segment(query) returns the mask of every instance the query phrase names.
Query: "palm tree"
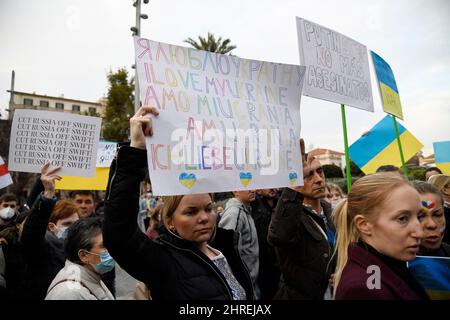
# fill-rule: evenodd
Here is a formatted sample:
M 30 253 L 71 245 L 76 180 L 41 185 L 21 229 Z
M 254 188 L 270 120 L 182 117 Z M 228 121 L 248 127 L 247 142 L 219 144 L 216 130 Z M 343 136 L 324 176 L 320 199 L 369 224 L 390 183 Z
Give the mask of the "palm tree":
M 189 44 L 196 49 L 201 50 L 213 52 L 223 54 L 229 53 L 237 47 L 234 45 L 230 45 L 231 40 L 229 39 L 222 40 L 221 36 L 216 40 L 214 35 L 208 31 L 208 35 L 206 39 L 201 36 L 198 36 L 199 42 L 191 38 L 186 39 L 183 41 Z

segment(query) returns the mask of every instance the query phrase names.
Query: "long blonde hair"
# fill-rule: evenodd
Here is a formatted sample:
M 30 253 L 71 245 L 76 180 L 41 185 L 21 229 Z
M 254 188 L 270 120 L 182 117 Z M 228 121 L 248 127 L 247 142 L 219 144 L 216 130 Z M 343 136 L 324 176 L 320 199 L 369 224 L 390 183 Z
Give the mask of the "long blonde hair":
M 180 203 L 184 195 L 178 195 L 174 196 L 163 196 L 162 198 L 163 202 L 162 217 L 162 221 L 166 227 L 168 229 L 169 229 L 168 224 L 169 220 L 171 220 L 173 216 L 176 209 Z
M 355 215 L 362 215 L 366 217 L 373 216 L 379 212 L 377 209 L 387 198 L 393 189 L 405 184 L 410 184 L 403 177 L 395 173 L 382 172 L 366 176 L 359 179 L 353 184 L 348 194 L 348 198 L 339 203 L 335 210 L 334 221 L 337 230 L 336 243 L 334 254 L 337 255 L 337 264 L 334 276 L 334 295 L 341 279 L 342 273 L 348 260 L 348 248 L 351 243 L 357 242 L 360 238 L 360 234 L 354 222 Z

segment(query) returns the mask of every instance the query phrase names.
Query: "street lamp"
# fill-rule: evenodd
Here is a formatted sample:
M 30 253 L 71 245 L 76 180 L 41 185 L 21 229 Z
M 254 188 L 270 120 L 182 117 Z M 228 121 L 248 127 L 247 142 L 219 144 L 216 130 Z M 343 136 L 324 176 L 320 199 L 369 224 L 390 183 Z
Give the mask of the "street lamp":
M 148 19 L 148 15 L 146 14 L 141 14 L 141 0 L 136 0 L 133 2 L 133 6 L 136 7 L 136 24 L 135 26 L 130 28 L 131 31 L 133 36 L 140 36 L 140 31 L 141 27 L 140 20 L 143 19 Z M 135 112 L 139 109 L 140 105 L 140 98 L 138 80 L 137 69 L 138 68 L 134 67 L 135 71 L 135 101 L 134 106 Z M 148 4 L 150 0 L 143 0 L 144 4 Z M 135 67 L 136 65 L 136 61 L 134 65 Z

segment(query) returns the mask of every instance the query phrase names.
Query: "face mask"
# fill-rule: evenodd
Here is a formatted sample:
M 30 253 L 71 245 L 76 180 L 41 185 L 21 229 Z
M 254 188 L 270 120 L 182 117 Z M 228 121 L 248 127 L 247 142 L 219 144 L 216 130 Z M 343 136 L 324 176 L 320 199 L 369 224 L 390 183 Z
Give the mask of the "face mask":
M 334 210 L 337 206 L 342 200 L 343 199 L 340 199 L 336 200 L 332 200 L 331 205 L 332 209 Z
M 102 253 L 98 254 L 90 252 L 89 253 L 100 256 L 101 262 L 98 264 L 92 265 L 96 271 L 97 273 L 102 274 L 106 273 L 112 270 L 115 266 L 115 262 L 113 258 L 110 255 L 108 251 L 103 251 Z
M 0 218 L 6 221 L 11 220 L 15 215 L 15 210 L 9 207 L 4 208 L 0 209 Z
M 57 234 L 57 238 L 64 240 L 66 238 L 67 234 L 68 227 L 64 227 L 60 228 Z

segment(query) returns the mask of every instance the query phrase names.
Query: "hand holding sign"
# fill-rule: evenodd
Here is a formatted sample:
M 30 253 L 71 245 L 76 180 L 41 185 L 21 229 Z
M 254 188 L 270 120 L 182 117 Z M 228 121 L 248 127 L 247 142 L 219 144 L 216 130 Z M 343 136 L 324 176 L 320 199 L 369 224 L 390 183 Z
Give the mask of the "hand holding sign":
M 141 106 L 138 110 L 134 116 L 130 120 L 130 137 L 131 141 L 130 146 L 141 149 L 146 149 L 145 136 L 153 136 L 152 120 L 146 114 L 152 114 L 156 116 L 160 113 L 156 108 L 147 106 Z
M 60 165 L 49 170 L 50 162 L 46 162 L 42 168 L 41 171 L 41 181 L 44 187 L 44 197 L 48 198 L 52 198 L 55 194 L 55 180 L 62 180 L 61 176 L 60 176 L 55 173 L 61 169 Z

